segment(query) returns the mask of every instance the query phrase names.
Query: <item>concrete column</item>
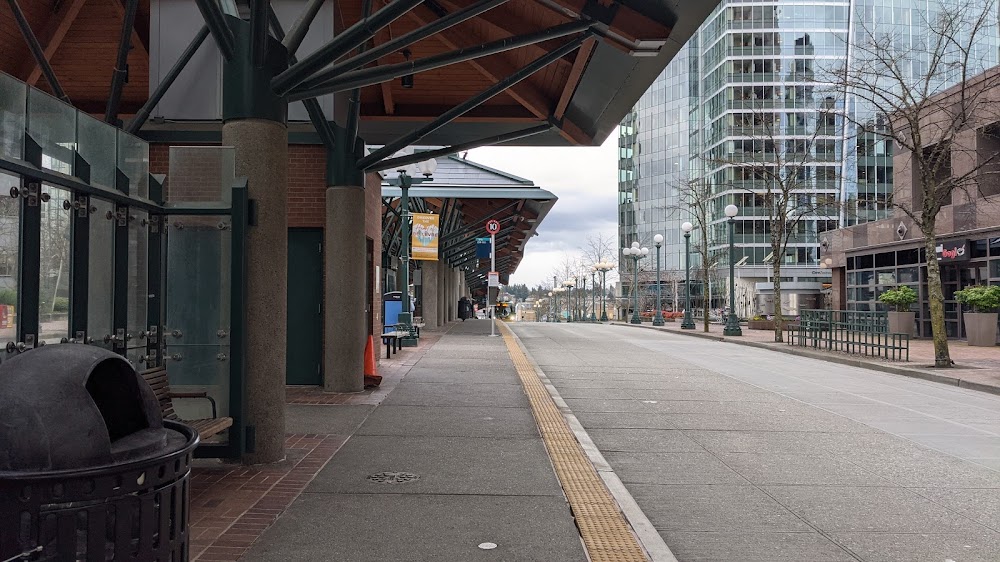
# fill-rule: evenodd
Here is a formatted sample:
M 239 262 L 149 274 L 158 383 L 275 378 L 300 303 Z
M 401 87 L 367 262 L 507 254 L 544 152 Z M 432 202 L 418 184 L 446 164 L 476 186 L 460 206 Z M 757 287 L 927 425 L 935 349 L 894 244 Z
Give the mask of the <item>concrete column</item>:
M 366 285 L 365 192 L 362 186 L 336 186 L 327 188 L 326 199 L 325 252 L 325 329 L 324 364 L 325 368 L 324 387 L 328 392 L 361 392 L 364 387 L 364 352 L 367 339 L 367 325 L 365 315 Z
M 458 300 L 461 295 L 461 285 L 460 270 L 456 268 L 452 268 L 452 275 L 453 281 L 452 285 L 453 289 L 452 293 L 453 319 L 457 321 L 459 319 Z
M 254 435 L 254 443 L 246 445 L 255 452 L 246 454 L 242 460 L 250 464 L 278 462 L 284 458 L 285 406 L 284 394 L 286 362 L 287 282 L 287 127 L 282 123 L 260 119 L 241 119 L 225 122 L 222 131 L 222 145 L 234 147 L 236 175 L 248 178 L 248 197 L 257 203 L 257 224 L 247 229 L 247 324 L 245 376 L 246 400 L 244 416 L 249 435 Z
M 446 315 L 447 322 L 452 322 L 455 320 L 454 283 L 453 269 L 450 267 L 445 267 L 445 283 L 447 312 Z
M 423 261 L 421 273 L 422 287 L 422 303 L 423 319 L 427 328 L 435 328 L 438 326 L 439 314 L 438 306 L 439 302 L 437 289 L 438 279 L 438 263 L 433 261 Z
M 448 323 L 448 292 L 445 287 L 445 279 L 447 276 L 447 269 L 443 263 L 437 262 L 438 272 L 437 281 L 434 285 L 434 290 L 438 296 L 438 329 Z

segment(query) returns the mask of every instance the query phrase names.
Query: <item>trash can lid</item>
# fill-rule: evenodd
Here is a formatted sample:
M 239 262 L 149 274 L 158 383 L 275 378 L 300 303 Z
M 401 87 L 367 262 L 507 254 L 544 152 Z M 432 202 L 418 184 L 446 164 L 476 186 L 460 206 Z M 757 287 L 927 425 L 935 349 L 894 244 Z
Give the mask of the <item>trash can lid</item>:
M 163 428 L 162 419 L 156 398 L 151 389 L 122 356 L 94 346 L 78 344 L 61 344 L 41 347 L 13 357 L 0 364 L 0 471 L 39 471 L 88 468 L 106 465 L 113 461 L 111 443 L 143 430 Z

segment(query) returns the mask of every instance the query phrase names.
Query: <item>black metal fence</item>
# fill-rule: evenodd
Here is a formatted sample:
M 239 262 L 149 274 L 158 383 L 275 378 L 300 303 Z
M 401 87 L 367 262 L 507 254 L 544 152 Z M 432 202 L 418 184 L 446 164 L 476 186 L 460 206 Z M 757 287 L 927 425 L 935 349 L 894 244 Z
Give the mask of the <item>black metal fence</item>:
M 882 311 L 810 310 L 802 310 L 799 322 L 786 326 L 786 340 L 788 344 L 869 356 L 883 357 L 893 361 L 909 361 L 909 334 L 888 332 L 888 317 L 886 312 Z

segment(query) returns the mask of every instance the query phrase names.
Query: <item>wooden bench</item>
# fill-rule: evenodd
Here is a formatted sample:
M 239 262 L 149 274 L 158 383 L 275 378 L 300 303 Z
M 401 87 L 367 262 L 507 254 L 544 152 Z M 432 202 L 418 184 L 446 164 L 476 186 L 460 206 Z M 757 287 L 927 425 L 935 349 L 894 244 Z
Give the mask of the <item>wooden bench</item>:
M 139 373 L 152 389 L 160 406 L 163 419 L 181 422 L 195 429 L 203 440 L 223 432 L 232 426 L 234 420 L 230 417 L 218 417 L 216 401 L 205 392 L 176 393 L 171 392 L 165 367 L 156 367 Z M 212 418 L 189 420 L 180 419 L 174 411 L 172 402 L 173 398 L 192 399 L 206 399 L 211 403 L 212 411 Z

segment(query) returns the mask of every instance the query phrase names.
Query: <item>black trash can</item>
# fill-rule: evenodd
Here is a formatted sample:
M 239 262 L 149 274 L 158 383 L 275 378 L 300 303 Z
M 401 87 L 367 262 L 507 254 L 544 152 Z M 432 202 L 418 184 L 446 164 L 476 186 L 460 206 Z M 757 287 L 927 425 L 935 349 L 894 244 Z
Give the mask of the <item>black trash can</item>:
M 75 561 L 138 560 L 179 562 L 188 560 L 189 477 L 192 453 L 198 441 L 197 432 L 182 424 L 163 420 L 154 392 L 123 357 L 99 348 L 78 344 L 45 345 L 0 363 L 0 560 Z

